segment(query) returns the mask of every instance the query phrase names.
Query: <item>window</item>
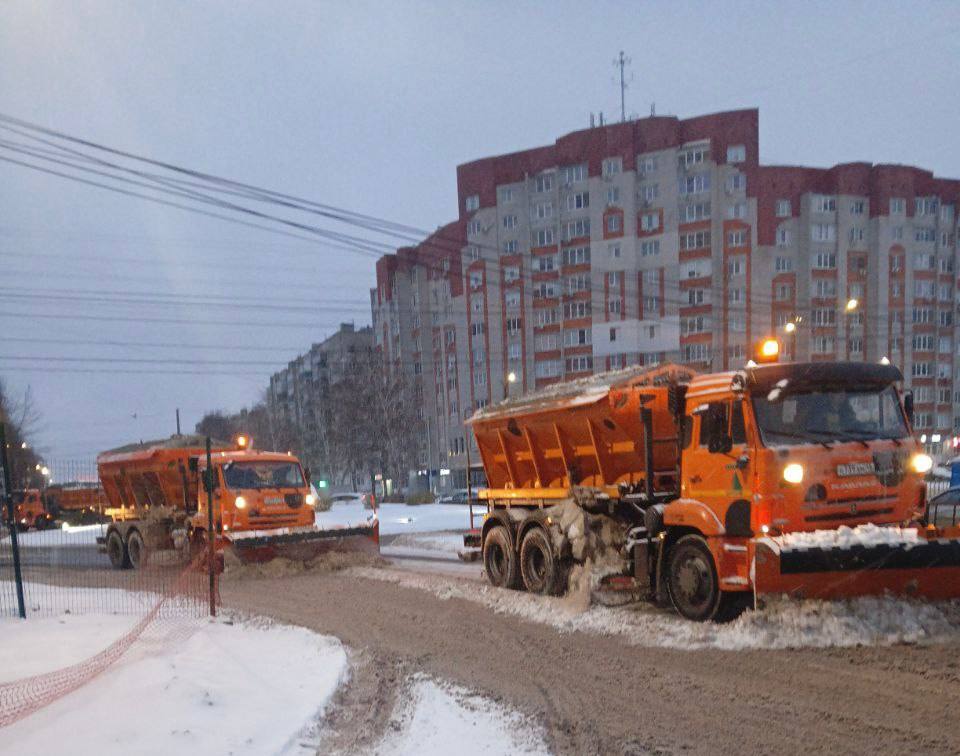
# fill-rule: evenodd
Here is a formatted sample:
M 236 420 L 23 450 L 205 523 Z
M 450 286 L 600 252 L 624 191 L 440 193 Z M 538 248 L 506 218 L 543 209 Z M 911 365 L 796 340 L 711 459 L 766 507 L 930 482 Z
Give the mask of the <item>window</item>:
M 607 250 L 608 248 L 608 257 L 613 259 L 614 258 L 621 258 L 621 248 L 620 244 L 609 244 Z
M 781 247 L 785 247 L 789 245 L 790 241 L 790 234 L 788 229 L 784 228 L 778 228 L 776 235 L 776 242 L 777 246 Z
M 815 326 L 831 326 L 836 324 L 836 311 L 832 309 L 827 309 L 815 309 L 813 312 L 813 321 Z
M 742 304 L 745 300 L 745 289 L 737 287 L 739 288 L 729 288 L 727 294 L 727 300 L 729 304 Z
M 560 349 L 560 334 L 556 332 L 537 334 L 534 339 L 534 347 L 537 352 L 553 351 Z
M 860 337 L 854 337 L 849 340 L 848 345 L 848 349 L 849 353 L 856 354 L 861 354 L 863 351 L 863 339 Z
M 520 292 L 516 290 L 511 290 L 506 292 L 504 298 L 505 306 L 509 308 L 517 308 L 520 304 Z
M 468 235 L 474 236 L 481 234 L 482 230 L 482 226 L 479 220 L 473 220 L 468 225 Z
M 571 210 L 584 209 L 589 207 L 589 192 L 580 192 L 572 194 L 567 197 L 566 206 L 567 210 Z
M 775 213 L 778 218 L 789 217 L 791 214 L 791 202 L 787 199 L 778 199 L 775 204 Z
M 865 202 L 862 200 L 857 200 L 852 202 L 850 206 L 850 210 L 851 214 L 858 215 L 863 215 L 865 211 Z
M 942 205 L 940 209 L 940 218 L 942 222 L 947 223 L 952 223 L 953 213 L 953 206 L 949 205 Z
M 553 215 L 553 206 L 552 202 L 541 202 L 539 203 L 535 203 L 531 209 L 531 218 L 534 220 L 541 220 L 551 218 Z
M 604 159 L 602 165 L 602 172 L 604 176 L 613 176 L 622 172 L 622 158 L 618 156 Z
M 818 279 L 816 282 L 816 286 L 815 291 L 818 298 L 836 298 L 836 281 L 832 279 Z
M 498 191 L 498 195 L 500 203 L 508 203 L 513 201 L 514 197 L 514 193 L 512 188 L 508 187 L 501 187 Z
M 739 173 L 735 173 L 727 178 L 727 189 L 731 191 L 742 191 L 746 189 L 746 178 L 745 174 Z
M 465 203 L 465 208 L 467 212 L 472 212 L 478 210 L 480 206 L 480 200 L 479 195 L 475 195 L 466 196 Z
M 570 320 L 588 318 L 592 316 L 592 303 L 588 300 L 581 300 L 577 301 L 564 303 L 564 320 Z
M 712 261 L 709 259 L 698 259 L 685 262 L 681 266 L 681 277 L 686 278 L 696 278 L 707 277 L 712 274 Z
M 660 226 L 660 220 L 659 213 L 645 213 L 641 215 L 641 230 L 645 232 L 649 232 L 658 230 Z
M 592 343 L 592 329 L 588 328 L 580 329 L 567 329 L 563 331 L 564 347 L 572 347 L 588 345 Z
M 739 145 L 729 145 L 727 148 L 727 163 L 738 163 L 746 161 L 746 146 L 741 144 Z
M 522 319 L 517 317 L 512 318 L 507 318 L 505 321 L 506 332 L 509 334 L 518 333 L 522 330 Z
M 936 256 L 928 253 L 914 253 L 913 266 L 914 270 L 929 270 L 931 271 L 936 269 Z
M 935 345 L 935 337 L 931 334 L 919 334 L 912 337 L 912 348 L 916 351 L 934 351 Z
M 475 387 L 481 387 L 486 386 L 487 378 L 487 374 L 485 369 L 473 369 L 473 383 Z
M 554 324 L 559 322 L 559 314 L 557 308 L 538 308 L 536 311 L 536 322 L 538 327 L 542 327 Z
M 815 257 L 813 268 L 824 270 L 829 269 L 836 269 L 837 263 L 836 253 L 828 252 L 818 252 Z
M 813 207 L 815 212 L 836 212 L 836 198 L 831 196 L 821 195 L 814 195 L 813 200 Z
M 786 284 L 777 284 L 775 288 L 775 300 L 782 301 L 790 300 L 793 296 L 793 289 L 792 285 Z
M 853 227 L 849 229 L 849 239 L 850 243 L 862 243 L 865 238 L 865 229 L 862 227 Z
M 727 271 L 728 277 L 738 277 L 744 274 L 745 268 L 745 261 L 741 255 L 728 260 L 727 265 Z
M 513 229 L 517 226 L 518 220 L 516 214 L 509 214 L 503 216 L 502 220 L 503 228 L 508 230 Z
M 638 158 L 638 169 L 641 174 L 649 174 L 657 171 L 658 167 L 658 158 L 655 156 L 647 156 Z
M 622 299 L 618 296 L 610 298 L 607 305 L 607 312 L 612 315 L 622 315 Z
M 605 229 L 607 233 L 620 233 L 622 229 L 622 215 L 618 213 L 615 213 L 608 216 L 605 221 Z
M 555 242 L 555 234 L 553 228 L 537 229 L 532 233 L 532 240 L 533 246 L 538 247 L 553 245 Z
M 914 201 L 915 209 L 915 215 L 922 216 L 935 215 L 938 208 L 938 199 L 935 197 L 916 197 Z
M 701 173 L 687 176 L 681 176 L 678 181 L 678 192 L 680 196 L 691 194 L 696 194 L 709 191 L 710 187 L 710 173 Z
M 509 240 L 503 243 L 503 253 L 506 255 L 510 255 L 517 254 L 519 246 L 517 240 Z
M 520 276 L 520 268 L 517 266 L 508 266 L 503 269 L 503 274 L 505 283 L 511 283 L 519 280 Z
M 914 297 L 922 299 L 933 299 L 935 296 L 935 281 L 917 280 L 915 282 L 915 286 Z
M 690 167 L 690 166 L 704 163 L 708 161 L 710 157 L 708 144 L 693 146 L 682 150 L 679 154 L 679 163 L 681 167 Z
M 483 312 L 484 308 L 484 299 L 483 295 L 475 295 L 470 298 L 471 306 L 471 311 L 475 314 L 479 314 Z M 435 347 L 437 346 L 435 343 Z
M 933 323 L 933 310 L 928 307 L 914 307 L 912 310 L 912 322 L 915 324 L 929 324 Z
M 832 224 L 825 224 L 820 223 L 816 224 L 811 224 L 811 238 L 815 241 L 822 242 L 835 241 L 836 237 L 836 226 Z
M 471 325 L 471 336 L 482 336 L 485 332 L 485 322 L 472 322 Z
M 554 185 L 553 179 L 553 175 L 549 174 L 544 174 L 536 177 L 534 180 L 534 192 L 541 193 L 551 191 Z
M 829 354 L 834 352 L 835 348 L 835 341 L 833 336 L 818 336 L 813 339 L 813 352 L 820 354 Z
M 684 345 L 682 351 L 683 357 L 683 361 L 689 363 L 694 363 L 709 362 L 711 358 L 710 347 L 708 344 L 698 343 L 692 344 Z
M 728 206 L 727 208 L 726 215 L 728 219 L 745 219 L 747 212 L 747 204 L 744 202 L 738 202 Z
M 933 374 L 932 363 L 928 362 L 913 362 L 911 373 L 913 377 L 931 377 Z
M 533 263 L 536 271 L 541 272 L 547 272 L 555 270 L 557 261 L 557 255 L 553 254 L 549 254 L 547 255 L 540 255 L 533 258 Z
M 585 355 L 575 357 L 567 358 L 566 363 L 566 371 L 570 373 L 587 372 L 592 371 L 593 367 L 593 358 L 589 355 Z
M 475 261 L 480 259 L 480 248 L 476 245 L 468 245 L 466 249 L 466 253 L 468 261 Z
M 788 272 L 793 270 L 792 258 L 781 256 L 775 257 L 775 272 Z
M 590 236 L 590 222 L 589 218 L 583 218 L 564 223 L 562 227 L 564 240 L 568 240 Z
M 658 256 L 660 253 L 660 240 L 647 240 L 641 242 L 640 248 L 641 256 L 644 257 Z
M 655 184 L 645 184 L 640 187 L 639 197 L 642 202 L 649 203 L 653 203 L 659 196 L 659 184 L 653 183 Z
M 563 167 L 561 170 L 562 179 L 564 184 L 570 184 L 583 181 L 587 178 L 587 164 L 579 164 L 577 165 Z
M 554 298 L 558 296 L 557 283 L 553 281 L 548 281 L 546 282 L 540 282 L 536 284 L 533 293 L 534 299 Z
M 565 266 L 580 265 L 590 263 L 591 257 L 590 248 L 586 246 L 581 246 L 577 247 L 565 248 L 562 251 L 562 264 Z
M 746 246 L 746 232 L 742 229 L 737 231 L 732 231 L 727 233 L 727 244 L 731 247 L 741 247 Z
M 891 198 L 890 201 L 889 213 L 892 215 L 899 214 L 903 214 L 905 211 L 906 200 L 902 198 Z
M 606 274 L 606 280 L 608 287 L 612 288 L 620 286 L 622 279 L 622 271 L 613 271 Z
M 706 332 L 709 326 L 709 318 L 701 315 L 691 317 L 681 318 L 681 335 L 685 336 L 688 335 Z
M 606 201 L 607 199 L 607 205 L 615 205 L 619 203 L 620 199 L 620 191 L 619 187 L 615 186 L 611 186 L 607 188 Z
M 610 328 L 609 331 L 609 342 L 616 342 L 617 330 L 616 328 Z
M 891 239 L 896 240 L 903 240 L 903 226 L 895 226 L 891 228 Z
M 683 206 L 681 213 L 682 222 L 693 222 L 711 218 L 711 203 L 708 201 Z
M 704 304 L 706 297 L 706 290 L 702 289 L 690 289 L 687 291 L 688 297 L 688 304 L 695 306 Z
M 711 232 L 708 230 L 681 234 L 679 238 L 681 250 L 690 250 L 710 247 L 711 243 Z
M 561 376 L 561 362 L 558 360 L 547 360 L 535 363 L 535 376 L 539 379 L 555 378 Z
M 915 231 L 915 241 L 920 242 L 934 242 L 936 239 L 936 233 L 935 229 L 929 228 L 917 228 Z
M 587 291 L 591 288 L 590 275 L 585 273 L 575 275 L 566 277 L 565 282 L 566 294 L 572 294 L 583 291 Z
M 483 283 L 483 278 L 481 273 L 477 271 L 474 271 L 469 274 L 469 280 L 471 289 L 477 289 L 481 287 Z
M 890 271 L 893 273 L 902 272 L 904 265 L 904 259 L 903 255 L 892 255 L 890 258 Z

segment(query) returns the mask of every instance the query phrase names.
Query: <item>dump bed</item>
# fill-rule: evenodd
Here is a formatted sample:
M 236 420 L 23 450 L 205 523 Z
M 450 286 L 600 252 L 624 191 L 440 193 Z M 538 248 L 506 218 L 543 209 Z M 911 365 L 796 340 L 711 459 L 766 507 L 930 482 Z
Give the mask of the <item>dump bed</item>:
M 206 452 L 204 439 L 194 436 L 178 436 L 170 439 L 130 445 L 103 453 L 97 458 L 99 475 L 105 494 L 113 508 L 130 509 L 150 509 L 158 507 L 186 510 L 195 508 L 197 500 L 197 476 L 190 471 L 190 459 L 203 457 Z
M 637 486 L 646 482 L 645 442 L 640 408 L 651 410 L 654 489 L 675 486 L 678 463 L 678 428 L 672 408 L 679 399 L 678 387 L 694 376 L 693 371 L 669 364 L 655 368 L 638 367 L 601 374 L 581 380 L 559 384 L 481 410 L 468 421 L 474 431 L 490 489 L 527 489 L 568 488 L 572 485 L 610 487 L 622 484 Z

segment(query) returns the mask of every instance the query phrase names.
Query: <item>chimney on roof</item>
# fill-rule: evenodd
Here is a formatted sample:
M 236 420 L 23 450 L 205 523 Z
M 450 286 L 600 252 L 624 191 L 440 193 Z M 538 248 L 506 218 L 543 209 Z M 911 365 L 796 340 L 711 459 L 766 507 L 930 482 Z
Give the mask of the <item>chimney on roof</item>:
M 604 123 L 604 120 L 602 111 L 600 111 L 599 114 L 599 126 L 603 127 Z
M 593 112 L 591 112 L 590 115 L 590 128 L 594 128 L 595 126 L 595 117 Z

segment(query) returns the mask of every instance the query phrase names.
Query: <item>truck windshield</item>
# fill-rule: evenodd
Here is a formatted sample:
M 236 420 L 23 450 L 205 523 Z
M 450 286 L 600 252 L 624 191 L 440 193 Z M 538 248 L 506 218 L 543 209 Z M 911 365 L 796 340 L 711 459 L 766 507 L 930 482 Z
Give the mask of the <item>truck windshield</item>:
M 226 486 L 231 489 L 297 488 L 305 487 L 305 482 L 299 464 L 290 462 L 275 461 L 273 462 L 231 462 L 223 466 L 223 473 Z
M 789 387 L 782 393 L 775 389 L 767 395 L 753 396 L 753 406 L 763 443 L 768 446 L 857 441 L 906 437 L 908 433 L 895 387 L 889 386 L 881 390 L 841 390 L 789 392 Z

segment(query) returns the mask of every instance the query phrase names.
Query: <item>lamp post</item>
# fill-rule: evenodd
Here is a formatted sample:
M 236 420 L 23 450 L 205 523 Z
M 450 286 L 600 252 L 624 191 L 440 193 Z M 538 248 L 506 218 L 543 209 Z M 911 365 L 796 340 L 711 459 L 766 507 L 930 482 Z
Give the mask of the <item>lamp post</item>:
M 510 371 L 505 375 L 504 384 L 504 398 L 505 400 L 510 398 L 510 385 L 516 382 L 517 376 L 514 371 Z

